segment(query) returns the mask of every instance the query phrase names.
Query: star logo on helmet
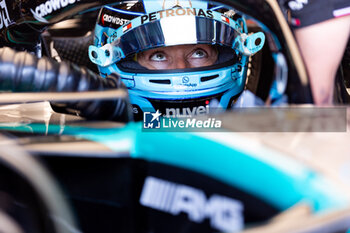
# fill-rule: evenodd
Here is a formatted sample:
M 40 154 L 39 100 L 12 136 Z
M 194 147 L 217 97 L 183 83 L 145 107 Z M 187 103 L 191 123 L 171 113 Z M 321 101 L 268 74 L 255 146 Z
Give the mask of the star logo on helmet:
M 166 6 L 166 2 L 170 2 L 166 0 L 163 0 L 163 10 L 173 8 L 178 8 L 176 7 L 183 8 L 188 6 L 184 6 L 180 4 L 182 3 L 183 5 L 184 1 L 174 0 L 174 3 L 172 5 L 168 6 Z M 188 0 L 189 6 L 191 9 L 192 7 L 192 5 L 191 0 Z

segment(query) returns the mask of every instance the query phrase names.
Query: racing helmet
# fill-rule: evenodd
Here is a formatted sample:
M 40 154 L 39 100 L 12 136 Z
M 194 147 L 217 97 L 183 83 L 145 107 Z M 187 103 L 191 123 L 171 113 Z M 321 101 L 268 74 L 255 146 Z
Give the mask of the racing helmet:
M 125 1 L 103 7 L 100 11 L 95 30 L 94 45 L 89 46 L 89 56 L 92 62 L 96 64 L 102 77 L 112 73 L 117 73 L 128 88 L 134 115 L 136 120 L 142 119 L 144 112 L 154 112 L 158 110 L 165 115 L 188 115 L 208 113 L 211 108 L 230 108 L 235 99 L 242 93 L 246 80 L 248 58 L 262 48 L 265 40 L 264 34 L 260 32 L 248 35 L 246 23 L 244 17 L 232 9 L 212 4 L 206 1 L 176 0 L 145 0 L 141 1 Z M 214 47 L 217 52 L 217 58 L 215 63 L 208 66 L 191 68 L 175 69 L 148 69 L 138 63 L 136 54 L 153 48 L 183 45 L 195 45 L 198 44 L 206 44 Z

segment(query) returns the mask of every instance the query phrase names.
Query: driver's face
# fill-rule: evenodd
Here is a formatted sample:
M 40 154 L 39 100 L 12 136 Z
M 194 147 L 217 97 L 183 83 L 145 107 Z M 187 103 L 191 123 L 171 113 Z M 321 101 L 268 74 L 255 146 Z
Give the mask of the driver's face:
M 155 70 L 166 69 L 178 69 L 191 68 L 202 67 L 206 66 L 213 65 L 217 59 L 218 54 L 216 49 L 213 46 L 204 44 L 197 44 L 195 45 L 182 45 L 167 47 L 158 48 L 145 51 L 138 54 L 137 59 L 139 64 L 149 69 Z

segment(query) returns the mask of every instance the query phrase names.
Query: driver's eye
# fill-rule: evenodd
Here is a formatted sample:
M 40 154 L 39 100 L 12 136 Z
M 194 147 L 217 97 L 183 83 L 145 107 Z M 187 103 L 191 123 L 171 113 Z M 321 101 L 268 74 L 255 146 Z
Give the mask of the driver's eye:
M 198 49 L 194 51 L 191 56 L 193 58 L 203 58 L 207 57 L 207 53 L 203 50 L 202 49 Z
M 155 52 L 157 53 L 154 53 L 150 56 L 150 60 L 155 61 L 165 61 L 166 59 L 166 57 L 164 53 L 160 52 Z

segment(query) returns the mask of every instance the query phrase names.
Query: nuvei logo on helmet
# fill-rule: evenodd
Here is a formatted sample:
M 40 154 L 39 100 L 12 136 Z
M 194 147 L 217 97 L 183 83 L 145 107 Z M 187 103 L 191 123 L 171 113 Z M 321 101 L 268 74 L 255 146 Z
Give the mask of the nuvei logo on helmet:
M 165 116 L 168 117 L 181 117 L 185 116 L 186 117 L 198 115 L 204 115 L 209 114 L 209 105 L 205 105 L 207 106 L 201 106 L 190 108 L 191 107 L 181 108 L 166 108 L 165 111 Z

